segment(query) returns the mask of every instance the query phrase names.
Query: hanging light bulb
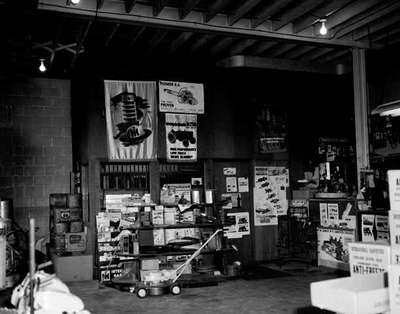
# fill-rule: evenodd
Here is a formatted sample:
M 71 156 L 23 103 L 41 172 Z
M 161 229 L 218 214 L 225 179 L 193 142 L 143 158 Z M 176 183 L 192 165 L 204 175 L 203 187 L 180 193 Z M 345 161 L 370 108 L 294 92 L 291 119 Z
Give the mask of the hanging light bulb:
M 320 34 L 324 36 L 325 35 L 327 34 L 328 30 L 326 26 L 326 19 L 320 19 L 321 24 L 320 31 L 319 29 Z
M 44 59 L 40 59 L 40 64 L 39 68 L 40 72 L 45 72 L 47 69 L 45 65 L 44 64 Z
M 73 5 L 75 5 L 79 4 L 80 0 L 70 0 Z

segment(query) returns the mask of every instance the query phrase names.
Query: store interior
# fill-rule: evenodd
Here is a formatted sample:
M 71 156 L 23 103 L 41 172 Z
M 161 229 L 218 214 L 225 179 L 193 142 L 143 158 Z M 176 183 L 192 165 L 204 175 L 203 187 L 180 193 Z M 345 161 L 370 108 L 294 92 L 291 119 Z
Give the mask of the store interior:
M 277 1 L 171 0 L 62 0 L 16 1 L 0 0 L 0 22 L 3 40 L 0 67 L 0 313 L 129 313 L 134 310 L 146 313 L 208 313 L 213 310 L 222 313 L 396 313 L 400 308 L 398 278 L 400 222 L 397 224 L 399 168 L 400 126 L 396 110 L 400 108 L 400 5 L 395 1 L 381 0 Z M 371 295 L 363 310 L 355 304 L 365 297 L 363 289 Z

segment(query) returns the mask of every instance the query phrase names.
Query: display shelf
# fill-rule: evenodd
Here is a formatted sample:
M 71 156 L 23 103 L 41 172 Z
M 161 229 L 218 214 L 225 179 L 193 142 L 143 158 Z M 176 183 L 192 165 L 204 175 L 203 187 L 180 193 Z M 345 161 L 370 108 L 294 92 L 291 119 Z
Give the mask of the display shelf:
M 124 228 L 121 230 L 143 230 L 164 229 L 171 229 L 192 228 L 221 228 L 224 226 L 221 224 L 187 224 L 181 223 L 179 224 L 166 224 L 168 225 L 163 224 L 150 226 L 142 226 L 134 227 Z
M 193 254 L 196 250 L 194 249 L 177 251 L 161 252 L 151 252 L 135 254 L 118 253 L 117 251 L 116 256 L 123 257 L 142 258 L 146 257 L 163 256 L 174 256 L 185 255 L 189 255 Z M 221 249 L 211 250 L 207 251 L 203 251 L 199 254 L 201 255 L 206 254 L 212 254 L 220 252 L 230 252 L 235 250 L 232 248 L 223 248 Z

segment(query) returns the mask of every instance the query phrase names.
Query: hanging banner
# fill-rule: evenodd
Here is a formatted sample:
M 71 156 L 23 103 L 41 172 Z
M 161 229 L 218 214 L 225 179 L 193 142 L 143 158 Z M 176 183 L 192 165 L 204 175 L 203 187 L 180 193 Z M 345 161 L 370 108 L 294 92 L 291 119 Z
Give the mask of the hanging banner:
M 108 151 L 108 157 L 111 159 L 134 159 L 147 160 L 156 158 L 156 117 L 156 82 L 111 81 L 104 81 L 105 91 L 105 102 L 107 129 Z
M 159 96 L 160 112 L 188 113 L 197 114 L 204 114 L 204 91 L 203 84 L 189 83 L 179 82 L 163 81 L 159 81 Z
M 166 114 L 165 118 L 166 132 L 167 159 L 171 161 L 197 161 L 197 115 Z
M 254 218 L 256 226 L 271 225 L 278 225 L 278 220 L 277 216 L 287 214 L 288 202 L 286 194 L 286 190 L 289 185 L 289 175 L 288 170 L 284 167 L 255 167 L 254 203 Z

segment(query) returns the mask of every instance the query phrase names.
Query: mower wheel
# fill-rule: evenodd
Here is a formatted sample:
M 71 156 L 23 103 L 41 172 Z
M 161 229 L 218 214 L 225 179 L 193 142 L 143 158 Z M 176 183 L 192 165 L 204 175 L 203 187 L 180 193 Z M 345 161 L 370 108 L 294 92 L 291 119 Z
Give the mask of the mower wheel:
M 146 297 L 148 293 L 146 289 L 144 288 L 138 288 L 137 292 L 136 293 L 139 298 L 144 298 Z
M 179 295 L 181 292 L 181 288 L 179 284 L 174 284 L 170 287 L 170 291 L 172 295 Z
M 168 139 L 170 143 L 174 144 L 176 141 L 176 135 L 174 131 L 170 131 L 168 134 Z
M 188 147 L 189 145 L 189 141 L 186 137 L 185 140 L 184 138 L 182 142 L 184 147 Z

